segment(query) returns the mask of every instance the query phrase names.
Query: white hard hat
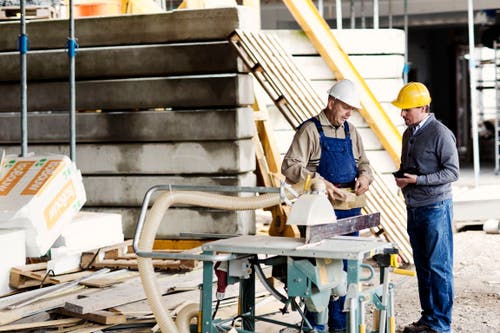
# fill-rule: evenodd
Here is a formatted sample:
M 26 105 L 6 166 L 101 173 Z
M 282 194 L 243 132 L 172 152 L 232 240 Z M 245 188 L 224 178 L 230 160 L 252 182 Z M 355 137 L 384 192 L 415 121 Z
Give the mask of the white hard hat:
M 357 90 L 353 82 L 347 79 L 337 81 L 328 91 L 328 94 L 333 97 L 349 105 L 350 106 L 358 109 L 361 108 L 360 98 Z

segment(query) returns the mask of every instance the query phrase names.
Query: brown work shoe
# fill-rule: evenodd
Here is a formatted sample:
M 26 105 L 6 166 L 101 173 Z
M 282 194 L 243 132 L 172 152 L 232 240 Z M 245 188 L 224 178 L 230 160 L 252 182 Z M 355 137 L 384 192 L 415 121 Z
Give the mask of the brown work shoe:
M 409 325 L 404 328 L 403 333 L 437 333 L 436 331 L 432 329 L 428 326 L 427 325 L 416 322 L 413 323 Z

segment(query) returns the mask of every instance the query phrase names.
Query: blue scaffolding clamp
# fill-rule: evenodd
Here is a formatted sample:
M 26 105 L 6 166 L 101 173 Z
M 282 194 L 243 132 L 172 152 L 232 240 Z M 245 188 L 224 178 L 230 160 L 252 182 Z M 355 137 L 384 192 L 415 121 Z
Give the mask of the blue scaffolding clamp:
M 29 49 L 29 39 L 27 35 L 27 34 L 22 33 L 24 34 L 20 34 L 18 37 L 17 49 L 19 50 L 21 54 L 27 54 Z
M 75 38 L 68 38 L 67 45 L 67 50 L 68 54 L 71 58 L 75 57 L 79 46 Z

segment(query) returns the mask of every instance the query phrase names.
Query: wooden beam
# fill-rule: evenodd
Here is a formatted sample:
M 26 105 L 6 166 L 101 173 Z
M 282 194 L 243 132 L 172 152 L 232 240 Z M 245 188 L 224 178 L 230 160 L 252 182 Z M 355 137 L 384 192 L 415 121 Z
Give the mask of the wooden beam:
M 68 318 L 64 319 L 52 320 L 47 321 L 17 324 L 6 325 L 4 326 L 0 326 L 0 332 L 8 332 L 19 331 L 21 330 L 26 331 L 37 330 L 42 328 L 57 327 L 61 328 L 64 327 L 73 326 L 76 324 L 81 322 L 82 320 L 78 318 Z

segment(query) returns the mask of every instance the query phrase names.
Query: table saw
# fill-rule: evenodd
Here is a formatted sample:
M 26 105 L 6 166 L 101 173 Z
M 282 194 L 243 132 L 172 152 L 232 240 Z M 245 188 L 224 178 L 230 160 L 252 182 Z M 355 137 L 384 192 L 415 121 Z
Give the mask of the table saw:
M 138 264 L 145 291 L 156 318 L 162 330 L 170 333 L 190 331 L 189 320 L 184 320 L 182 329 L 178 321 L 182 314 L 178 314 L 175 324 L 167 310 L 163 308 L 154 277 L 151 258 L 199 260 L 203 262 L 203 280 L 201 286 L 199 307 L 194 307 L 189 316 L 198 318 L 198 332 L 209 333 L 227 332 L 234 329 L 238 332 L 255 332 L 257 321 L 265 321 L 303 331 L 310 331 L 312 327 L 304 315 L 304 308 L 315 313 L 319 323 L 327 323 L 328 304 L 331 297 L 346 296 L 345 308 L 348 324 L 347 333 L 395 332 L 393 304 L 393 284 L 389 282 L 388 273 L 397 266 L 397 249 L 395 244 L 375 239 L 344 236 L 340 235 L 375 226 L 380 222 L 380 213 L 357 216 L 337 221 L 332 206 L 321 189 L 300 193 L 284 185 L 278 189 L 260 188 L 230 188 L 219 186 L 202 189 L 216 192 L 231 191 L 252 191 L 264 193 L 257 197 L 235 197 L 203 192 L 189 192 L 200 187 L 178 186 L 181 191 L 170 185 L 154 187 L 146 194 L 134 241 L 134 249 L 139 257 Z M 230 209 L 253 209 L 272 206 L 288 200 L 291 195 L 294 199 L 288 222 L 305 225 L 305 238 L 295 238 L 247 235 L 214 241 L 203 245 L 201 252 L 166 253 L 152 250 L 155 234 L 166 210 L 173 204 L 194 204 L 206 207 Z M 275 320 L 262 315 L 257 316 L 255 310 L 255 279 L 256 275 L 268 291 L 282 303 L 282 312 L 289 309 L 299 312 L 303 320 L 298 324 Z M 225 285 L 239 283 L 239 309 L 237 317 L 217 318 L 218 301 L 214 309 L 214 294 L 217 301 L 223 299 Z M 271 265 L 274 275 L 285 284 L 285 293 L 281 293 L 268 283 L 262 267 Z M 367 330 L 365 308 L 368 303 L 374 304 L 377 312 L 372 330 Z M 158 197 L 146 217 L 150 198 L 155 191 L 167 191 Z M 379 278 L 375 278 L 375 269 L 363 261 L 373 258 L 379 267 Z M 214 271 L 217 278 L 217 293 L 214 289 Z M 232 326 L 241 319 L 239 327 Z
M 348 332 L 365 332 L 366 326 L 364 308 L 367 303 L 373 303 L 388 319 L 393 317 L 392 286 L 387 279 L 388 266 L 381 267 L 381 280 L 374 281 L 374 269 L 363 261 L 372 257 L 389 256 L 397 252 L 393 244 L 373 239 L 338 236 L 313 243 L 305 244 L 304 239 L 264 236 L 242 236 L 211 242 L 203 246 L 203 254 L 214 255 L 221 253 L 234 255 L 228 262 L 228 279 L 230 283 L 240 282 L 239 304 L 242 323 L 241 332 L 254 332 L 256 320 L 269 321 L 285 326 L 295 327 L 299 330 L 310 329 L 307 322 L 297 325 L 268 319 L 264 316 L 255 316 L 255 274 L 263 271 L 257 266 L 286 263 L 286 285 L 287 295 L 277 296 L 286 306 L 290 305 L 293 310 L 302 311 L 297 300 L 302 299 L 309 309 L 314 309 L 324 313 L 324 319 L 326 324 L 329 299 L 333 296 L 341 296 L 346 293 L 346 309 L 348 316 Z M 213 262 L 205 260 L 203 266 L 204 276 L 201 291 L 201 331 L 213 333 L 228 330 L 234 318 L 220 319 L 212 319 L 213 271 Z M 343 260 L 347 260 L 347 274 L 343 274 Z M 373 285 L 372 287 L 361 287 L 365 281 Z M 332 296 L 332 291 L 340 293 Z M 362 274 L 363 269 L 369 274 Z

